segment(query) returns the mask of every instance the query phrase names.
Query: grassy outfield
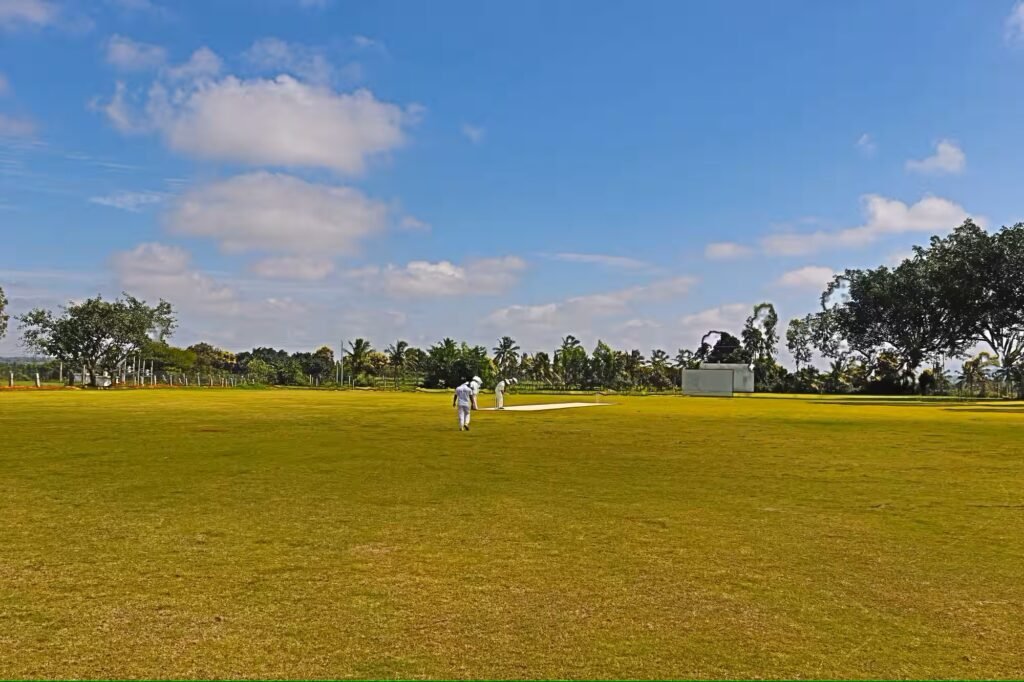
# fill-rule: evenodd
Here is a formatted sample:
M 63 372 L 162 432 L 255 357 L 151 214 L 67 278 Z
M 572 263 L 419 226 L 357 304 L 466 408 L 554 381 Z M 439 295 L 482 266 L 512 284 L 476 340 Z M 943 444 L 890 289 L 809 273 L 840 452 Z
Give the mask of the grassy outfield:
M 472 433 L 458 433 L 450 396 L 290 390 L 246 391 L 206 390 L 0 392 L 0 677 L 514 677 L 945 677 L 1024 678 L 1024 405 L 877 400 L 620 398 L 610 407 L 530 413 L 476 413 Z M 552 396 L 511 397 L 508 402 L 552 402 Z

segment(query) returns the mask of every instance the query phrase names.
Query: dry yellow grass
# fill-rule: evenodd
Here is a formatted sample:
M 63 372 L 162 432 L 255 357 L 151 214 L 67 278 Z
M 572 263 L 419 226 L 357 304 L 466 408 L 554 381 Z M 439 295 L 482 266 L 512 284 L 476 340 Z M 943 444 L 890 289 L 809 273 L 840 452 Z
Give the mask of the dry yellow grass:
M 13 392 L 0 395 L 0 677 L 571 678 L 763 677 L 1021 678 L 1024 670 L 1024 406 L 857 400 L 618 398 L 612 408 L 475 415 L 471 434 L 458 433 L 448 396 L 297 391 L 157 390 L 128 392 Z

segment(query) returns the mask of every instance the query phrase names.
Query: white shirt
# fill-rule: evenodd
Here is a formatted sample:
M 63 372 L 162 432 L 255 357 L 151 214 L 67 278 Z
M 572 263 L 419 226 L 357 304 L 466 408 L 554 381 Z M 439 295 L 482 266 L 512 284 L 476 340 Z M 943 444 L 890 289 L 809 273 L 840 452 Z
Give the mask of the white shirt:
M 473 398 L 473 391 L 467 382 L 454 389 L 458 407 L 471 407 Z
M 506 387 L 506 382 L 507 381 L 503 380 L 496 385 L 495 390 L 497 392 L 504 392 L 504 391 Z

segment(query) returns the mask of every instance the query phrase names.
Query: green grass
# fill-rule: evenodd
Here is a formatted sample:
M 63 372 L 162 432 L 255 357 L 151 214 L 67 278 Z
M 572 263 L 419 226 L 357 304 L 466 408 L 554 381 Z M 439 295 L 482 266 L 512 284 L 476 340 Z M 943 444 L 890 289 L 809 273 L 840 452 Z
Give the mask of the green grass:
M 449 395 L 307 391 L 156 390 L 0 393 L 0 677 L 304 677 L 555 677 L 1024 678 L 1024 405 L 789 399 L 614 398 L 615 406 L 550 412 L 475 414 L 472 433 L 458 433 Z M 551 396 L 511 396 L 510 402 L 547 402 Z

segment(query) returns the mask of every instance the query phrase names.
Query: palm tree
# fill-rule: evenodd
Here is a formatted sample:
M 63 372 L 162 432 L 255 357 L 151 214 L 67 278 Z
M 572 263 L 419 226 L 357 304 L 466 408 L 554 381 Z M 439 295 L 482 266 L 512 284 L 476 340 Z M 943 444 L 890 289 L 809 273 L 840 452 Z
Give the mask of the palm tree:
M 973 393 L 976 386 L 980 386 L 982 398 L 985 394 L 985 384 L 988 378 L 988 368 L 994 366 L 998 366 L 998 360 L 989 353 L 983 351 L 971 359 L 964 361 L 958 383 L 961 388 L 965 388 L 969 393 Z
M 404 370 L 406 359 L 406 354 L 409 344 L 403 340 L 399 340 L 395 343 L 390 345 L 386 348 L 385 352 L 388 358 L 388 364 L 392 367 L 396 389 L 400 388 L 400 377 Z
M 646 362 L 644 356 L 637 349 L 633 349 L 625 358 L 625 371 L 628 376 L 633 387 L 639 386 L 640 373 Z
M 587 359 L 586 352 L 577 338 L 568 334 L 562 341 L 560 348 L 555 352 L 554 367 L 561 373 L 561 380 L 564 387 L 574 386 L 578 388 L 582 380 L 586 370 Z
M 515 371 L 520 359 L 519 356 L 520 346 L 516 344 L 515 340 L 508 336 L 502 336 L 494 350 L 494 362 L 503 375 L 508 375 Z
M 656 388 L 662 389 L 668 387 L 671 383 L 671 379 L 668 374 L 669 365 L 671 360 L 667 352 L 661 349 L 653 349 L 651 355 L 650 363 L 651 373 L 651 378 Z
M 689 369 L 695 358 L 693 351 L 680 348 L 675 358 L 675 365 L 676 369 Z
M 349 343 L 350 347 L 348 357 L 353 378 L 358 377 L 360 373 L 365 374 L 369 372 L 370 366 L 370 355 L 374 350 L 369 341 L 358 337 L 355 341 Z
M 533 377 L 542 382 L 548 382 L 552 374 L 552 365 L 550 357 L 547 352 L 541 351 L 534 354 L 533 359 Z

